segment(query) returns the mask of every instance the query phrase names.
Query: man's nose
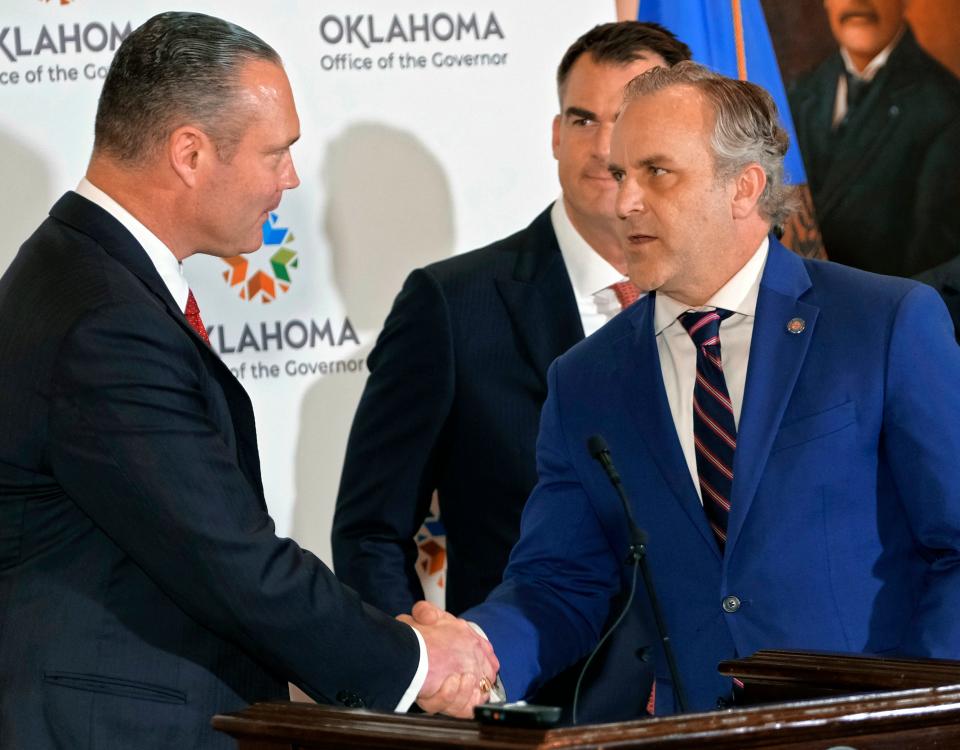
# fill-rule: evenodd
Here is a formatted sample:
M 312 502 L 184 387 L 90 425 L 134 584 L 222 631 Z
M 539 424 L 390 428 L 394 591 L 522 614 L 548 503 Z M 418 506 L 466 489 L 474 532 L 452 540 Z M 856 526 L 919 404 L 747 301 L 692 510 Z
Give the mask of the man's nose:
M 618 184 L 618 188 L 615 201 L 615 212 L 620 219 L 626 219 L 629 215 L 645 211 L 644 197 L 643 190 L 636 180 L 632 180 L 624 176 Z

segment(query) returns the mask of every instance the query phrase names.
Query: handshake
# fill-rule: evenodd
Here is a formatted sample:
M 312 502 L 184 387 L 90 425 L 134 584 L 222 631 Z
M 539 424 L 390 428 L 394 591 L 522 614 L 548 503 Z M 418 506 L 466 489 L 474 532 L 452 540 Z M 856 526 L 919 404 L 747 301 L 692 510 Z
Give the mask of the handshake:
M 415 628 L 423 638 L 426 645 L 428 664 L 428 673 L 417 700 L 418 705 L 428 713 L 441 713 L 460 718 L 472 718 L 474 706 L 487 702 L 497 679 L 499 663 L 490 643 L 465 621 L 423 600 L 413 607 L 411 615 L 398 615 L 397 619 Z

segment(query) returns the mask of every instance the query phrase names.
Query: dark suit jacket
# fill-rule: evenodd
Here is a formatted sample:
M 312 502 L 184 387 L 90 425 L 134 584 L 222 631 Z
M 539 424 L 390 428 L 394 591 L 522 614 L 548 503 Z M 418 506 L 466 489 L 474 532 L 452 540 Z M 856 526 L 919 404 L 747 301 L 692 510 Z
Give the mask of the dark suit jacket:
M 232 741 L 209 728 L 211 715 L 255 701 L 285 697 L 287 679 L 296 682 L 317 699 L 393 710 L 416 670 L 419 651 L 413 631 L 364 605 L 314 557 L 288 539 L 277 539 L 263 499 L 252 410 L 244 390 L 186 322 L 142 248 L 118 222 L 86 199 L 68 192 L 24 246 L 0 281 L 0 642 L 0 746 L 12 748 L 113 748 L 232 747 Z
M 510 552 L 518 536 L 521 510 L 536 480 L 534 448 L 546 386 L 546 371 L 552 360 L 584 337 L 571 285 L 551 223 L 549 208 L 525 229 L 495 244 L 413 271 L 396 300 L 368 363 L 371 371 L 352 426 L 333 526 L 333 548 L 336 573 L 371 602 L 391 613 L 406 612 L 423 593 L 413 565 L 418 553 L 412 538 L 428 512 L 432 494 L 437 491 L 447 543 L 446 605 L 454 614 L 479 602 L 499 583 Z M 589 722 L 633 718 L 642 712 L 653 676 L 642 649 L 651 641 L 647 621 L 635 608 L 589 671 L 578 715 Z M 578 667 L 547 686 L 540 700 L 563 705 L 568 713 Z
M 909 27 L 846 125 L 835 134 L 831 127 L 837 83 L 844 66 L 838 52 L 794 86 L 790 93 L 791 108 L 826 251 L 831 260 L 880 273 L 910 277 L 960 255 L 960 82 L 918 46 Z
M 930 287 L 907 280 L 873 275 L 832 263 L 800 259 L 773 239 L 761 281 L 734 464 L 726 551 L 720 554 L 680 447 L 663 384 L 654 329 L 655 294 L 647 296 L 552 364 L 537 449 L 539 481 L 525 508 L 521 535 L 501 584 L 482 605 L 463 614 L 483 627 L 497 652 L 508 697 L 516 700 L 592 648 L 626 572 L 621 560 L 629 542 L 620 504 L 599 466 L 582 449 L 590 434 L 605 435 L 639 524 L 649 532 L 648 558 L 691 707 L 705 711 L 730 694 L 730 681 L 717 673 L 717 662 L 764 648 L 794 648 L 852 652 L 896 653 L 957 659 L 960 649 L 960 495 L 953 472 L 959 452 L 960 356 L 944 306 Z M 662 658 L 657 658 L 658 712 L 669 707 L 670 675 Z M 801 334 L 790 334 L 785 325 L 796 317 L 806 322 Z
M 546 395 L 545 371 L 552 360 L 584 336 L 570 282 L 547 209 L 525 229 L 492 245 L 415 270 L 408 278 L 369 357 L 370 374 L 351 429 L 332 532 L 334 566 L 338 575 L 370 602 L 391 613 L 407 612 L 423 593 L 414 568 L 417 552 L 413 536 L 428 513 L 432 494 L 437 491 L 447 543 L 446 605 L 454 614 L 481 601 L 500 580 L 509 552 L 518 536 L 521 509 L 536 480 L 534 450 L 541 406 Z

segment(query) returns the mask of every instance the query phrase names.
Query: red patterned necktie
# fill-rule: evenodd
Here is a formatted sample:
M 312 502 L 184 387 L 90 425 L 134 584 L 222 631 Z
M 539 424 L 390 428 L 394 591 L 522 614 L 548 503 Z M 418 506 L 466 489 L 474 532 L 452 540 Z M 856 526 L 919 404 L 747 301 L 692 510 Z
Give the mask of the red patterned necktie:
M 185 317 L 190 325 L 204 341 L 209 346 L 210 344 L 207 332 L 202 320 L 197 302 L 191 289 L 188 293 L 188 297 L 185 312 Z
M 622 309 L 625 309 L 634 303 L 641 295 L 640 289 L 629 280 L 612 284 L 608 287 L 614 291 Z
M 732 405 L 723 373 L 719 333 L 721 320 L 731 315 L 730 311 L 718 309 L 710 312 L 685 312 L 679 319 L 697 347 L 696 368 L 696 382 L 693 395 L 693 427 L 697 470 L 704 510 L 722 552 L 725 546 L 733 475 L 732 469 L 737 435 Z

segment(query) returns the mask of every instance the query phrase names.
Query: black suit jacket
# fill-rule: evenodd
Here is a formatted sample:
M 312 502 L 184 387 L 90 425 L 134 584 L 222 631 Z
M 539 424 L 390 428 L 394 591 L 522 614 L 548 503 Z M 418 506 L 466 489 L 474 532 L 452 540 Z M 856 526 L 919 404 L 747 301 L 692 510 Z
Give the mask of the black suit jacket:
M 536 481 L 535 447 L 549 364 L 584 336 L 571 284 L 547 209 L 522 231 L 486 247 L 427 266 L 410 274 L 369 357 L 370 375 L 352 425 L 332 533 L 335 571 L 369 601 L 391 613 L 407 612 L 423 593 L 414 567 L 417 551 L 413 536 L 428 513 L 432 492 L 437 491 L 447 544 L 446 606 L 455 614 L 482 601 L 500 581 L 512 547 L 519 536 L 521 511 Z M 654 675 L 648 659 L 652 628 L 647 614 L 635 606 L 591 667 L 582 687 L 578 715 L 581 721 L 614 721 L 642 716 Z M 572 696 L 581 664 L 546 685 L 537 700 L 562 705 L 569 720 Z
M 252 409 L 244 390 L 186 322 L 142 248 L 116 220 L 84 198 L 68 192 L 24 246 L 0 281 L 0 580 L 0 746 L 14 748 L 109 748 L 232 747 L 232 741 L 209 728 L 211 715 L 259 700 L 284 697 L 289 679 L 319 700 L 393 709 L 413 676 L 420 653 L 412 631 L 362 604 L 312 554 L 276 535 L 263 498 Z
M 584 336 L 571 285 L 547 209 L 524 230 L 484 248 L 438 262 L 411 273 L 397 298 L 369 360 L 370 373 L 351 428 L 332 532 L 334 566 L 338 576 L 371 602 L 391 613 L 407 612 L 423 593 L 414 568 L 417 552 L 413 537 L 428 512 L 433 492 L 437 492 L 446 535 L 448 571 L 445 585 L 447 610 L 457 613 L 480 602 L 499 583 L 510 551 L 518 537 L 521 509 L 536 480 L 534 449 L 546 387 L 545 374 L 550 362 Z
M 791 108 L 826 251 L 831 260 L 880 273 L 910 277 L 960 255 L 960 82 L 919 47 L 909 27 L 844 127 L 835 133 L 831 128 L 836 89 L 844 65 L 838 52 L 793 87 L 790 93 Z

